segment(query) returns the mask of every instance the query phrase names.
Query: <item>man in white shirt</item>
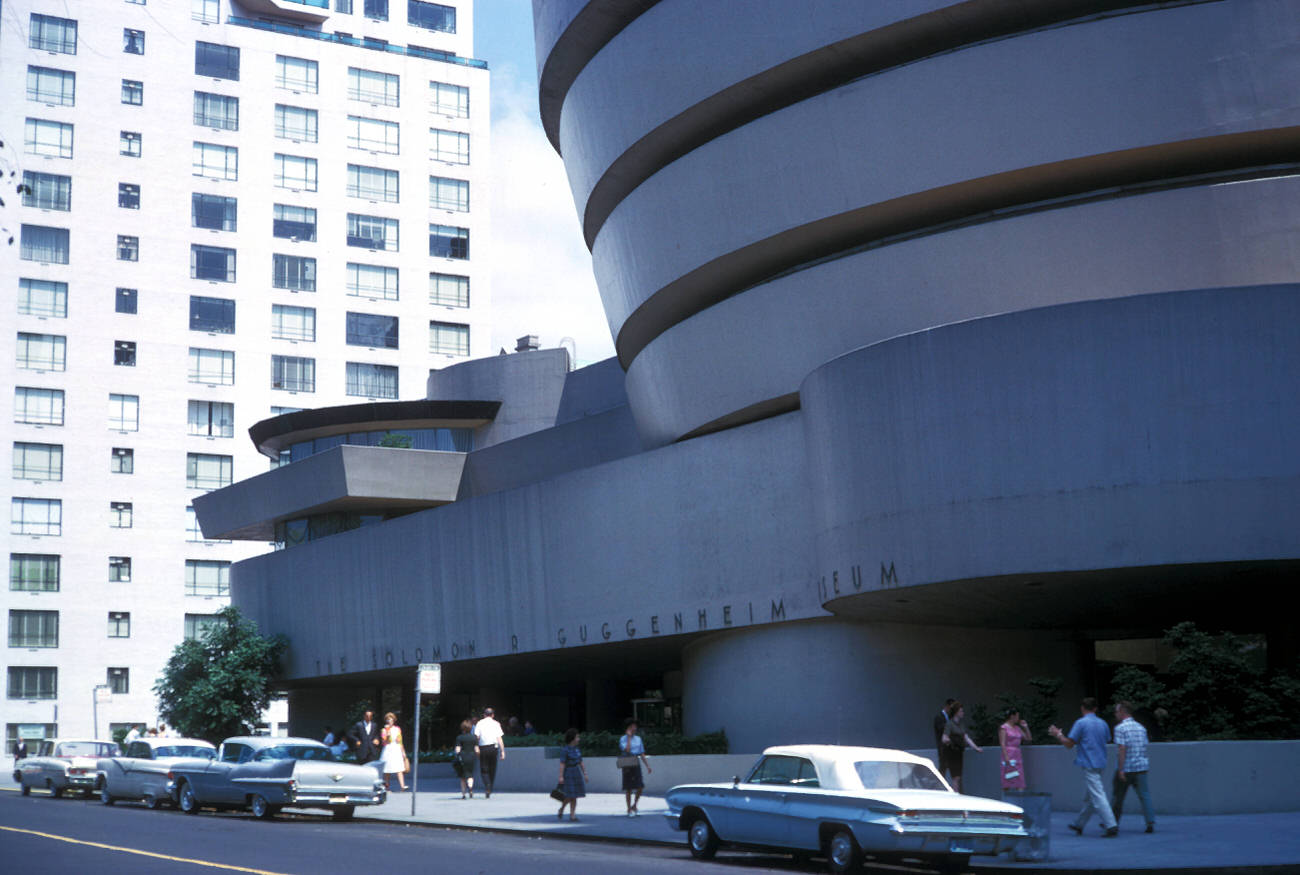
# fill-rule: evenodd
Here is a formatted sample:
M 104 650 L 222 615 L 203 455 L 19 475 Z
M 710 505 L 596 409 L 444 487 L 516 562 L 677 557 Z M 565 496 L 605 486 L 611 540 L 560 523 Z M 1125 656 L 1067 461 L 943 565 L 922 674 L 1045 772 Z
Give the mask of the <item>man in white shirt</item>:
M 505 759 L 504 733 L 500 724 L 494 718 L 494 712 L 492 707 L 484 708 L 483 717 L 475 725 L 474 732 L 478 742 L 480 761 L 480 766 L 486 798 L 490 798 L 493 789 L 498 760 Z
M 1112 808 L 1117 824 L 1120 818 L 1125 797 L 1130 786 L 1136 789 L 1146 823 L 1145 833 L 1155 832 L 1155 815 L 1148 782 L 1149 759 L 1148 754 L 1149 737 L 1146 729 L 1131 716 L 1132 707 L 1126 702 L 1120 702 L 1115 707 L 1115 713 L 1119 722 L 1114 729 L 1114 740 L 1118 747 L 1118 765 L 1114 776 Z

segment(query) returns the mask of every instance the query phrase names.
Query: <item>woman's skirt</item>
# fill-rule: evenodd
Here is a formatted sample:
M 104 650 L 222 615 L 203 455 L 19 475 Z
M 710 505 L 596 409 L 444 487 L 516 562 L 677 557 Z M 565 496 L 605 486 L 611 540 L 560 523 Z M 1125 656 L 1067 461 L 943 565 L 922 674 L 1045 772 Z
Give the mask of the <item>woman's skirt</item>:
M 405 758 L 403 750 L 400 745 L 390 743 L 384 747 L 381 758 L 382 766 L 382 770 L 384 774 L 391 774 L 400 773 L 405 771 Z
M 638 765 L 622 768 L 622 789 L 625 791 L 636 791 L 644 789 L 644 782 L 640 764 L 636 764 Z
M 580 765 L 565 766 L 561 789 L 566 798 L 572 799 L 585 797 L 585 786 Z

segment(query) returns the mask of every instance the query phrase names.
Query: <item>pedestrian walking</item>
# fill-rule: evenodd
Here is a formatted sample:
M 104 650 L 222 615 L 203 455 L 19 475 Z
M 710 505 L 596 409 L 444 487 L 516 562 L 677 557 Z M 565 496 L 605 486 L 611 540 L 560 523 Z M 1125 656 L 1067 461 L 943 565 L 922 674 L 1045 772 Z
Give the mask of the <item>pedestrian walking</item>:
M 585 796 L 585 786 L 587 775 L 581 752 L 579 748 L 580 736 L 577 728 L 570 728 L 565 734 L 565 746 L 562 750 L 561 767 L 559 778 L 559 788 L 563 796 L 557 818 L 562 820 L 566 804 L 570 810 L 570 821 L 577 821 L 576 810 L 577 799 Z
M 1118 833 L 1118 827 L 1103 788 L 1101 776 L 1107 761 L 1106 745 L 1111 737 L 1109 727 L 1096 713 L 1098 705 L 1096 699 L 1089 697 L 1082 699 L 1080 706 L 1081 716 L 1073 725 L 1068 735 L 1055 725 L 1049 727 L 1048 733 L 1068 749 L 1077 748 L 1074 763 L 1082 770 L 1084 781 L 1083 807 L 1075 820 L 1066 826 L 1080 836 L 1094 812 L 1099 815 L 1103 828 L 1102 837 L 1115 837 Z
M 943 706 L 933 718 L 933 728 L 937 757 L 936 764 L 941 776 L 947 773 L 947 756 L 942 738 L 945 729 L 952 714 L 951 707 L 956 700 L 952 698 L 947 698 Z
M 1023 741 L 1032 741 L 1032 735 L 1028 726 L 1021 716 L 1019 710 L 1012 708 L 1008 712 L 1004 721 L 999 728 L 999 740 L 1002 754 L 1001 767 L 1001 789 L 1006 790 L 1026 790 L 1027 782 L 1021 746 Z
M 483 716 L 474 727 L 480 753 L 480 767 L 485 798 L 490 798 L 493 791 L 498 762 L 505 759 L 504 732 L 499 722 L 495 720 L 493 707 L 486 707 L 483 712 Z
M 950 717 L 941 736 L 942 748 L 947 754 L 947 765 L 951 775 L 951 783 L 957 792 L 961 792 L 964 750 L 968 747 L 978 752 L 982 752 L 982 748 L 971 738 L 965 724 L 964 706 L 958 701 L 954 701 L 949 706 Z
M 355 756 L 357 764 L 365 764 L 379 761 L 382 751 L 382 728 L 375 722 L 373 710 L 366 710 L 361 720 L 354 725 L 348 735 L 349 740 L 354 748 Z
M 469 720 L 463 720 L 460 725 L 460 733 L 455 740 L 454 755 L 454 767 L 460 780 L 462 799 L 473 797 L 474 774 L 479 762 L 479 748 L 477 738 L 472 730 L 472 725 Z
M 1155 815 L 1148 782 L 1149 761 L 1148 752 L 1149 739 L 1146 728 L 1132 716 L 1132 708 L 1128 702 L 1121 701 L 1114 707 L 1118 722 L 1114 731 L 1114 740 L 1118 747 L 1117 756 L 1117 769 L 1114 777 L 1111 809 L 1117 826 L 1121 818 L 1124 800 L 1130 786 L 1136 790 L 1142 809 L 1146 825 L 1145 832 L 1149 834 L 1155 832 Z
M 14 752 L 15 764 L 28 756 L 28 749 L 25 740 L 19 737 L 14 747 Z
M 385 715 L 385 725 L 381 733 L 381 738 L 384 743 L 381 761 L 386 786 L 391 791 L 392 776 L 397 775 L 401 791 L 406 791 L 404 773 L 409 770 L 409 763 L 404 749 L 402 734 L 394 713 L 390 712 Z
M 628 817 L 638 817 L 638 803 L 644 789 L 644 780 L 640 769 L 643 764 L 647 773 L 652 773 L 646 754 L 643 740 L 637 733 L 638 726 L 635 719 L 628 719 L 625 724 L 625 733 L 619 740 L 620 755 L 616 761 L 622 772 L 622 786 L 625 796 Z

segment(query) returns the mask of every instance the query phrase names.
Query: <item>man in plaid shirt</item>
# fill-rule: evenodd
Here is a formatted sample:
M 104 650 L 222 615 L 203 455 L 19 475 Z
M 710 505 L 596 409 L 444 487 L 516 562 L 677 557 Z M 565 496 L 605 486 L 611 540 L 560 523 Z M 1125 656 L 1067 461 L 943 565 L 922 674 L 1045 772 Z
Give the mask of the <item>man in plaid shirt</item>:
M 1120 702 L 1114 707 L 1118 723 L 1114 730 L 1114 740 L 1118 747 L 1118 765 L 1114 777 L 1112 811 L 1118 824 L 1128 787 L 1135 788 L 1141 804 L 1146 824 L 1145 833 L 1154 833 L 1155 817 L 1148 782 L 1148 734 L 1146 729 L 1131 716 L 1131 706 L 1126 702 Z

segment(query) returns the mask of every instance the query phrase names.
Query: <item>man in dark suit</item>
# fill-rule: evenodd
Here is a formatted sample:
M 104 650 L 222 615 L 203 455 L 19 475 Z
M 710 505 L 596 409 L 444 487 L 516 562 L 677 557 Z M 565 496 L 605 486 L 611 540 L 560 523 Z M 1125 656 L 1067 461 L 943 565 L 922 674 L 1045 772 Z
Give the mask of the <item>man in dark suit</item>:
M 937 755 L 936 765 L 942 775 L 946 762 L 946 757 L 942 737 L 948 721 L 952 716 L 950 712 L 951 706 L 956 700 L 952 698 L 948 698 L 939 713 L 934 717 L 933 725 Z
M 349 739 L 352 744 L 358 765 L 379 761 L 382 750 L 382 729 L 374 719 L 373 711 L 366 710 L 362 719 L 356 723 L 348 734 Z

